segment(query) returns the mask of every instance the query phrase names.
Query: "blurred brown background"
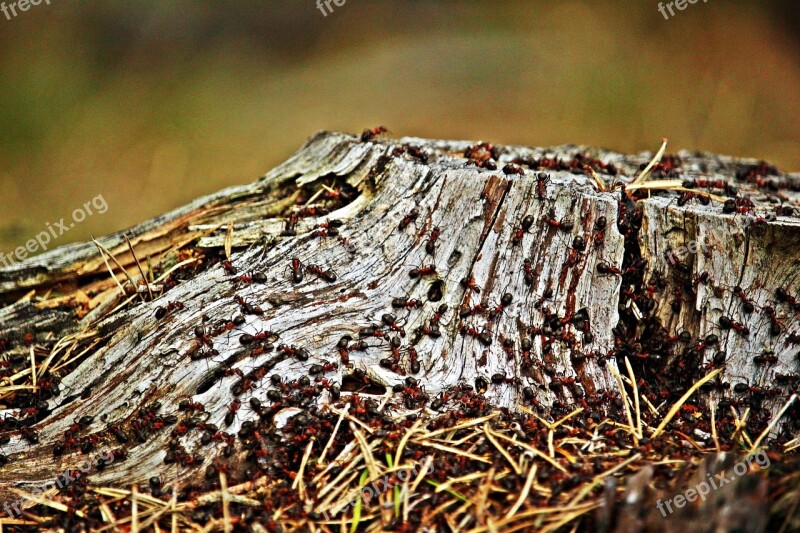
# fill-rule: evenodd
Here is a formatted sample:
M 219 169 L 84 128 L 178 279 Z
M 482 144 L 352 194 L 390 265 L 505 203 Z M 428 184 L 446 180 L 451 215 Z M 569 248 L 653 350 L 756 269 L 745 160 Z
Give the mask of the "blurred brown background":
M 655 150 L 664 135 L 670 139 L 669 151 L 685 148 L 764 158 L 787 170 L 800 170 L 800 44 L 797 2 L 698 2 L 665 21 L 654 1 L 472 1 L 349 0 L 325 18 L 312 0 L 256 1 L 222 3 L 156 0 L 75 2 L 51 0 L 8 20 L 0 13 L 0 249 L 10 251 L 100 193 L 109 204 L 108 212 L 90 217 L 53 243 L 59 245 L 119 230 L 226 186 L 250 182 L 287 157 L 318 129 L 357 131 L 383 123 L 396 135 L 473 139 L 533 145 L 584 143 L 626 151 Z

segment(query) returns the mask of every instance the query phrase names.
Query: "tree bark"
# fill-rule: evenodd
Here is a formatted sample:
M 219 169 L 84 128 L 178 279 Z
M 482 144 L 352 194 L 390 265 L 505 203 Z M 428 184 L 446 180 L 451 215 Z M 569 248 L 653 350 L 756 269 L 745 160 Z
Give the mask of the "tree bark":
M 79 440 L 96 434 L 95 450 L 105 445 L 127 450 L 127 461 L 92 475 L 96 484 L 127 487 L 159 474 L 165 483 L 195 479 L 224 449 L 223 443 L 201 446 L 197 432 L 180 439 L 187 452 L 202 451 L 202 461 L 180 469 L 164 464 L 175 427 L 141 429 L 142 443 L 133 435 L 148 406 L 160 402 L 160 412 L 178 414 L 182 399 L 203 404 L 203 421 L 234 433 L 252 416 L 251 396 L 268 406 L 271 374 L 291 382 L 325 365 L 323 377 L 347 394 L 384 396 L 396 412 L 451 408 L 441 395 L 464 383 L 483 390 L 491 405 L 514 410 L 519 404 L 557 415 L 579 405 L 602 413 L 622 408 L 609 394 L 618 390 L 617 372 L 627 377 L 626 356 L 642 388 L 653 390 L 649 408 L 662 414 L 668 409 L 658 393 L 682 390 L 718 367 L 718 382 L 731 383 L 731 390 L 707 386 L 698 398 L 710 404 L 743 397 L 732 389 L 738 382 L 768 390 L 754 410 L 763 428 L 796 388 L 798 308 L 775 294 L 780 287 L 792 297 L 800 292 L 800 218 L 775 216 L 775 205 L 797 207 L 800 175 L 782 173 L 753 161 L 685 151 L 661 161 L 648 183 L 666 179 L 721 180 L 755 202 L 754 213 L 723 214 L 721 202 L 678 201 L 679 191 L 652 189 L 650 198 L 627 199 L 623 190 L 603 191 L 583 168 L 591 165 L 606 185 L 632 182 L 653 154 L 628 155 L 577 146 L 535 148 L 492 146 L 473 143 L 319 133 L 296 154 L 253 184 L 227 189 L 121 233 L 97 240 L 127 272 L 107 259 L 125 291 L 116 284 L 94 242 L 65 246 L 0 272 L 0 335 L 7 359 L 16 361 L 0 389 L 7 408 L 3 414 L 26 420 L 39 437 L 34 445 L 9 421 L 2 428 L 11 439 L 1 450 L 10 460 L 0 474 L 0 498 L 10 498 L 9 488 L 33 489 L 83 460 L 76 447 L 56 456 L 53 449 L 81 416 L 93 416 L 91 424 L 75 432 Z M 391 391 L 409 375 L 417 379 L 429 398 L 409 398 Z M 21 413 L 32 397 L 47 401 L 47 408 L 34 415 Z M 131 434 L 131 444 L 117 443 L 109 424 Z M 14 385 L 32 385 L 30 357 L 35 357 L 37 389 L 15 389 Z M 296 404 L 275 416 L 278 424 L 304 407 Z M 235 400 L 243 402 L 229 427 L 225 419 Z M 755 309 L 748 314 L 735 288 L 740 287 Z M 329 214 L 314 217 L 311 207 L 335 206 Z M 718 345 L 696 346 L 712 333 L 718 336 Z M 126 236 L 150 284 L 145 287 Z M 315 402 L 324 405 L 334 402 L 327 389 Z M 346 355 L 336 347 L 343 336 L 350 336 Z M 730 317 L 735 326 L 720 327 L 720 317 Z M 724 364 L 713 359 L 718 350 L 726 352 Z M 776 383 L 778 374 L 787 376 L 789 387 Z M 57 374 L 58 391 L 46 392 Z M 674 339 L 684 331 L 690 340 Z

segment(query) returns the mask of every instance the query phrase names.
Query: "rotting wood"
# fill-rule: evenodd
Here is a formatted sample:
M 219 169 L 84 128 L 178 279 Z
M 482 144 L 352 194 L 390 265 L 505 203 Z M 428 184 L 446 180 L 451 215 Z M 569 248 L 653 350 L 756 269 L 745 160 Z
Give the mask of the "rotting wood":
M 42 420 L 33 424 L 40 443 L 32 446 L 15 430 L 2 452 L 12 460 L 1 469 L 0 497 L 12 487 L 33 488 L 82 459 L 78 450 L 54 458 L 52 447 L 81 415 L 95 417 L 90 433 L 119 447 L 105 430 L 107 424 L 127 425 L 150 404 L 160 401 L 162 413 L 175 413 L 182 399 L 203 403 L 208 422 L 234 434 L 252 414 L 246 401 L 253 395 L 268 405 L 269 374 L 290 380 L 305 376 L 313 365 L 338 364 L 323 376 L 332 383 L 361 390 L 361 396 L 388 394 L 405 377 L 378 361 L 393 358 L 390 337 L 400 338 L 398 366 L 410 376 L 412 346 L 422 367 L 416 377 L 431 402 L 460 383 L 485 388 L 490 405 L 515 409 L 517 405 L 556 406 L 555 413 L 619 390 L 614 372 L 627 376 L 623 354 L 647 387 L 688 386 L 719 365 L 721 382 L 759 387 L 763 392 L 705 391 L 711 401 L 765 396 L 752 413 L 760 428 L 784 404 L 793 386 L 776 385 L 777 375 L 797 376 L 797 309 L 775 297 L 779 287 L 791 296 L 800 294 L 800 217 L 757 218 L 775 213 L 775 198 L 798 211 L 800 176 L 779 173 L 754 161 L 683 152 L 672 158 L 681 180 L 725 180 L 755 201 L 755 215 L 723 214 L 720 202 L 678 204 L 678 194 L 652 191 L 653 197 L 629 203 L 621 191 L 603 193 L 581 167 L 591 163 L 606 184 L 631 182 L 651 155 L 630 156 L 577 146 L 535 149 L 407 138 L 396 140 L 320 132 L 289 160 L 255 183 L 225 190 L 121 233 L 98 240 L 128 271 L 117 277 L 139 283 L 139 271 L 123 235 L 127 235 L 154 288 L 166 281 L 155 279 L 174 265 L 199 266 L 197 275 L 187 275 L 156 300 L 140 303 L 138 294 L 121 295 L 92 242 L 57 249 L 0 272 L 0 294 L 8 303 L 35 289 L 36 295 L 0 309 L 0 333 L 7 357 L 30 352 L 23 335 L 30 333 L 36 361 L 53 371 L 77 355 Z M 188 451 L 201 450 L 203 461 L 187 468 L 164 467 L 170 428 L 129 449 L 127 462 L 93 475 L 95 483 L 125 487 L 159 474 L 165 483 L 192 479 L 222 451 L 222 445 L 200 447 L 197 433 L 181 440 Z M 306 216 L 290 223 L 286 216 L 297 202 L 345 190 L 353 196 L 338 209 L 322 217 Z M 671 336 L 685 331 L 691 341 L 671 340 L 670 355 L 651 353 L 656 343 L 636 345 L 645 321 L 630 318 L 652 314 Z M 276 332 L 272 350 L 253 357 L 241 336 Z M 197 326 L 216 333 L 211 340 L 218 354 L 193 361 L 192 354 L 208 349 L 193 331 Z M 229 331 L 224 326 L 243 310 L 235 295 L 263 309 Z M 641 232 L 618 224 L 620 208 L 641 210 Z M 361 331 L 367 350 L 350 349 L 344 365 L 336 345 L 345 334 L 358 342 Z M 390 400 L 397 412 L 423 408 L 425 402 L 396 395 Z M 232 272 L 221 264 L 228 224 L 232 225 Z M 257 387 L 237 395 L 235 386 L 261 368 Z M 723 315 L 750 327 L 748 335 L 718 326 Z M 693 241 L 702 245 L 675 263 L 668 253 Z M 318 236 L 322 222 L 341 220 L 335 236 Z M 623 295 L 632 289 L 652 295 L 655 307 Z M 243 403 L 229 428 L 224 420 L 235 397 Z M 751 299 L 756 311 L 744 314 L 736 285 Z M 712 333 L 719 337 L 718 345 L 699 351 L 695 345 Z M 292 282 L 292 258 L 304 266 L 302 283 Z M 601 412 L 620 408 L 610 399 L 586 407 Z M 395 298 L 424 302 L 424 306 L 392 307 Z M 420 214 L 402 231 L 397 226 L 415 207 Z M 155 311 L 171 302 L 182 303 L 159 320 Z M 312 265 L 336 275 L 331 283 L 313 273 Z M 655 393 L 651 405 L 663 416 L 668 408 Z M 786 186 L 771 192 L 757 180 L 783 182 Z M 442 304 L 448 305 L 436 328 L 430 319 Z M 215 370 L 229 368 L 244 375 L 213 377 Z M 247 282 L 238 278 L 258 271 L 264 282 Z M 712 362 L 716 351 L 726 351 L 725 365 Z M 11 401 L 18 391 L 0 388 L 1 397 Z M 574 319 L 586 310 L 588 331 Z M 533 341 L 529 355 L 522 353 L 524 338 Z M 434 244 L 428 245 L 435 227 L 441 231 Z M 621 351 L 614 338 L 631 340 Z M 671 178 L 666 169 L 650 181 Z M 22 385 L 24 375 L 5 381 Z M 375 324 L 381 337 L 368 333 Z M 326 391 L 318 401 L 331 402 Z

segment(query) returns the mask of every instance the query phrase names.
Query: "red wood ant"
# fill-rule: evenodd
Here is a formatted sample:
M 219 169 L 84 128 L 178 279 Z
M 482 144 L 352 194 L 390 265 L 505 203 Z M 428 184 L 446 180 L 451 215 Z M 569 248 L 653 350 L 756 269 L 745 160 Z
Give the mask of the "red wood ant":
M 763 310 L 770 320 L 771 323 L 770 330 L 771 335 L 776 336 L 780 334 L 783 330 L 783 326 L 777 318 L 776 313 L 774 308 L 770 306 L 764 306 Z
M 290 220 L 293 216 L 295 224 L 299 218 L 311 217 L 324 216 L 330 213 L 327 208 L 316 206 L 306 206 L 308 207 L 303 207 L 297 210 L 290 218 Z M 326 197 L 330 195 L 327 193 Z
M 576 266 L 584 255 L 581 252 L 574 248 L 571 248 L 568 256 L 564 264 L 563 269 L 571 268 Z
M 293 214 L 286 220 L 284 228 L 280 235 L 284 237 L 296 236 L 296 225 L 299 218 L 297 214 Z
M 413 269 L 409 272 L 409 276 L 413 279 L 430 275 L 436 275 L 436 269 L 435 265 L 431 264 L 429 265 Z
M 267 282 L 268 278 L 263 272 L 257 271 L 258 272 L 249 273 L 241 276 L 235 281 L 249 284 L 252 283 L 258 283 L 262 284 Z
M 396 353 L 398 357 L 392 358 L 384 358 L 379 360 L 379 366 L 380 366 L 400 375 L 405 375 L 405 370 L 400 366 L 399 361 L 399 352 Z
M 535 302 L 534 307 L 537 309 L 541 309 L 545 301 L 549 301 L 553 296 L 554 292 L 552 288 L 547 288 L 542 294 L 542 296 Z
M 293 345 L 289 346 L 289 345 L 282 344 L 277 347 L 278 351 L 288 356 L 293 357 L 300 361 L 307 361 L 309 357 L 309 354 L 307 350 L 303 348 L 297 347 Z
M 23 427 L 19 429 L 21 435 L 28 443 L 33 444 L 38 444 L 39 440 L 38 434 L 30 428 L 26 427 Z
M 532 286 L 534 280 L 534 276 L 532 264 L 531 260 L 526 258 L 523 262 L 524 277 L 524 281 L 527 286 Z
M 361 340 L 350 345 L 350 349 L 353 351 L 366 351 L 369 346 L 367 345 L 365 341 Z
M 693 281 L 692 286 L 695 290 L 700 284 L 707 285 L 710 279 L 710 275 L 705 271 L 694 277 Z
M 536 194 L 539 199 L 543 199 L 546 194 L 546 186 L 550 179 L 549 175 L 545 173 L 538 173 L 537 175 Z
M 300 258 L 295 257 L 291 259 L 291 265 L 292 279 L 293 283 L 298 283 L 302 282 L 303 278 L 303 266 L 299 259 Z
M 523 395 L 526 400 L 533 405 L 538 409 L 540 409 L 541 405 L 536 398 L 533 388 L 529 387 L 524 387 L 522 390 Z
M 695 180 L 684 180 L 684 188 L 693 188 L 697 187 L 702 188 L 706 188 L 727 189 L 729 184 L 724 180 L 719 179 L 715 180 L 699 179 Z
M 793 373 L 787 374 L 775 373 L 775 382 L 779 385 L 797 385 L 800 381 L 800 377 L 797 373 Z
M 191 411 L 204 412 L 205 410 L 204 405 L 198 402 L 193 402 L 187 399 L 179 401 L 178 410 L 181 411 Z
M 429 336 L 435 338 L 441 337 L 441 332 L 438 326 L 431 324 L 433 325 L 423 325 L 417 328 L 417 333 L 423 335 Z
M 744 312 L 748 314 L 754 312 L 754 306 L 752 302 L 747 298 L 740 286 L 735 286 L 733 292 L 741 299 L 742 303 L 742 308 Z
M 765 351 L 761 354 L 753 357 L 753 363 L 757 365 L 772 365 L 777 363 L 778 359 L 772 351 Z
M 555 391 L 559 390 L 565 386 L 569 386 L 575 384 L 575 377 L 569 377 L 565 378 L 561 376 L 555 376 L 551 378 L 551 381 L 548 385 L 551 391 Z
M 264 341 L 273 342 L 279 338 L 279 334 L 269 331 L 261 332 L 254 335 L 246 333 L 242 334 L 239 338 L 240 343 L 243 345 L 247 345 L 251 344 L 255 342 Z
M 533 224 L 535 219 L 532 215 L 526 215 L 521 222 L 519 227 L 514 230 L 514 234 L 512 238 L 512 244 L 515 245 L 519 244 L 522 240 L 524 235 L 530 228 Z
M 213 348 L 213 342 L 211 338 L 206 329 L 202 326 L 196 326 L 194 329 L 194 334 L 199 344 L 208 346 L 209 348 Z
M 492 319 L 494 318 L 513 302 L 513 295 L 510 293 L 506 293 L 502 295 L 499 305 L 490 311 L 489 318 Z
M 233 424 L 235 417 L 236 412 L 237 412 L 241 405 L 241 402 L 238 400 L 233 400 L 230 406 L 229 410 L 226 414 L 224 420 L 225 425 L 229 426 Z
M 563 231 L 568 232 L 572 231 L 574 225 L 570 222 L 560 222 L 553 218 L 553 213 L 551 212 L 550 216 L 543 219 L 543 223 L 551 227 L 560 229 Z
M 478 315 L 482 313 L 486 310 L 482 304 L 477 304 L 473 307 L 468 307 L 470 305 L 466 304 L 462 306 L 459 312 L 459 317 L 463 319 L 468 317 Z
M 384 133 L 388 132 L 387 128 L 383 126 L 379 126 L 369 129 L 365 129 L 362 133 L 361 138 L 361 142 L 369 142 L 373 140 L 377 136 Z
M 514 359 L 514 343 L 513 339 L 507 338 L 502 341 L 502 348 L 508 358 L 506 359 L 510 361 Z
M 579 352 L 573 350 L 571 353 L 571 360 L 573 364 L 579 364 L 583 363 L 588 360 L 591 360 L 597 358 L 597 354 L 595 352 L 591 352 L 587 353 Z
M 747 383 L 738 383 L 733 386 L 733 391 L 738 394 L 742 394 L 749 393 L 756 396 L 773 396 L 779 393 L 781 391 L 778 389 L 774 389 L 764 388 L 756 386 L 752 386 Z
M 334 371 L 338 369 L 338 365 L 335 363 L 329 362 L 325 362 L 321 365 L 317 364 L 313 365 L 309 368 L 309 375 L 315 375 L 328 373 Z
M 499 372 L 492 375 L 490 379 L 492 383 L 497 385 L 504 384 L 508 384 L 515 383 L 516 379 L 512 377 L 507 377 L 505 373 Z
M 495 163 L 492 159 L 496 159 L 497 154 L 494 146 L 487 143 L 480 143 L 466 149 L 464 153 L 465 158 L 469 159 L 468 164 L 473 164 L 480 168 L 484 168 L 488 170 L 496 170 L 497 167 Z
M 339 237 L 339 232 L 338 228 L 342 226 L 343 222 L 337 219 L 333 219 L 322 223 L 316 226 L 316 230 L 311 233 L 311 238 L 326 237 Z
M 234 296 L 234 301 L 239 304 L 244 314 L 249 314 L 262 315 L 263 311 L 260 307 L 252 304 L 246 301 L 240 295 Z
M 594 240 L 594 245 L 598 246 L 604 241 L 605 229 L 607 224 L 607 220 L 605 216 L 601 216 L 596 219 L 594 226 L 595 233 Z
M 218 369 L 219 374 L 218 376 L 219 378 L 226 377 L 237 376 L 241 378 L 243 374 L 242 370 L 235 368 L 226 368 L 224 369 Z
M 430 405 L 430 409 L 437 411 L 440 410 L 449 399 L 449 394 L 443 394 L 433 400 Z
M 404 148 L 408 155 L 418 160 L 423 163 L 427 163 L 429 159 L 429 155 L 418 147 L 410 146 Z
M 753 214 L 755 206 L 751 200 L 747 198 L 738 198 L 731 198 L 725 201 L 723 205 L 723 214 L 730 214 L 734 213 L 745 214 Z
M 464 278 L 460 281 L 460 285 L 466 289 L 474 291 L 476 293 L 481 293 L 481 288 L 477 285 L 474 277 L 470 276 L 469 278 Z
M 530 353 L 533 347 L 532 342 L 530 338 L 523 338 L 520 344 L 521 358 L 521 369 L 524 375 L 528 375 L 532 367 L 532 361 Z
M 782 303 L 786 303 L 796 311 L 800 311 L 800 306 L 795 298 L 788 294 L 788 292 L 783 287 L 778 287 L 775 291 L 776 298 Z
M 400 333 L 401 337 L 405 337 L 405 332 L 402 326 L 397 324 L 397 320 L 395 314 L 387 313 L 382 316 L 382 322 L 391 329 Z
M 223 260 L 221 264 L 224 269 L 231 275 L 235 275 L 239 272 L 237 270 L 232 264 L 229 260 Z
M 409 213 L 403 217 L 398 226 L 398 228 L 402 231 L 418 218 L 419 214 L 419 209 L 415 207 L 411 209 Z
M 305 269 L 309 272 L 321 279 L 327 282 L 332 283 L 336 281 L 337 277 L 336 273 L 332 270 L 325 270 L 320 266 L 311 264 L 306 266 Z
M 224 327 L 224 331 L 230 331 L 239 326 L 245 323 L 246 320 L 242 314 L 236 314 L 231 321 L 225 323 Z
M 524 176 L 525 172 L 522 168 L 514 164 L 506 164 L 502 170 L 504 174 L 509 175 L 515 174 Z
M 621 275 L 622 271 L 618 268 L 612 267 L 606 263 L 601 262 L 597 264 L 597 272 L 601 274 L 612 275 Z
M 719 340 L 718 336 L 715 334 L 708 334 L 706 338 L 698 343 L 695 349 L 698 352 L 703 353 L 708 346 L 714 346 L 718 344 Z
M 690 200 L 699 197 L 693 193 L 689 192 L 681 192 L 678 197 L 677 204 L 679 206 L 685 206 Z
M 426 252 L 430 255 L 433 255 L 435 252 L 435 247 L 436 241 L 440 234 L 440 228 L 437 226 L 432 229 L 428 240 L 425 247 Z
M 184 309 L 184 304 L 180 302 L 169 302 L 166 308 L 162 307 L 157 307 L 155 313 L 155 317 L 160 320 L 166 316 L 166 315 L 174 310 L 179 310 Z
M 525 232 L 525 230 L 521 228 L 515 228 L 513 233 L 512 242 L 513 245 L 518 245 L 522 240 L 524 236 Z
M 420 372 L 421 367 L 416 349 L 412 347 L 408 347 L 408 357 L 410 365 L 410 370 L 412 374 L 416 374 Z
M 441 304 L 436 311 L 430 320 L 430 323 L 434 325 L 438 325 L 441 319 L 448 309 L 448 304 Z
M 414 299 L 398 298 L 393 298 L 391 306 L 396 309 L 411 308 L 419 308 L 423 306 L 423 302 L 419 300 Z
M 719 325 L 721 329 L 726 330 L 733 328 L 736 332 L 745 337 L 747 337 L 750 332 L 748 327 L 741 324 L 725 316 L 721 316 L 719 320 Z
M 477 338 L 484 346 L 488 346 L 492 344 L 492 339 L 491 335 L 484 331 L 482 332 L 471 326 L 463 326 L 460 332 L 463 335 L 468 335 Z

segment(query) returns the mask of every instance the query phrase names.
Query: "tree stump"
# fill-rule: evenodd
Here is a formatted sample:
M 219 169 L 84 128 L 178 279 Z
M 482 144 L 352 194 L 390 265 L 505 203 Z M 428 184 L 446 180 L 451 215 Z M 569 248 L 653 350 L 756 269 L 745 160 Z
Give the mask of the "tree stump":
M 558 420 L 578 409 L 592 423 L 608 417 L 630 422 L 634 450 L 666 428 L 704 445 L 713 442 L 708 411 L 714 409 L 716 422 L 733 425 L 732 411 L 750 410 L 743 427 L 752 438 L 784 443 L 796 436 L 798 368 L 800 273 L 800 175 L 784 173 L 765 163 L 701 153 L 627 155 L 579 146 L 532 148 L 410 138 L 388 139 L 377 129 L 358 136 L 326 132 L 315 135 L 294 156 L 253 184 L 227 189 L 118 234 L 53 250 L 0 273 L 0 348 L 3 352 L 4 455 L 9 462 L 0 468 L 0 500 L 18 499 L 12 488 L 30 492 L 99 450 L 111 449 L 118 460 L 88 476 L 94 486 L 129 488 L 159 476 L 161 484 L 185 493 L 223 472 L 239 484 L 267 471 L 274 479 L 295 471 L 309 441 L 307 413 L 324 413 L 340 421 L 346 405 L 354 416 L 415 420 L 436 415 L 478 418 L 496 410 Z M 278 467 L 265 450 L 283 446 L 299 452 Z M 711 375 L 672 416 L 667 413 L 696 382 Z M 323 427 L 313 440 L 321 449 L 332 433 Z M 314 513 L 313 495 L 306 495 L 305 512 Z M 272 440 L 257 432 L 262 426 L 275 431 Z

